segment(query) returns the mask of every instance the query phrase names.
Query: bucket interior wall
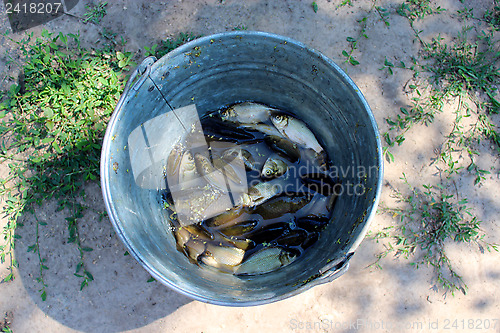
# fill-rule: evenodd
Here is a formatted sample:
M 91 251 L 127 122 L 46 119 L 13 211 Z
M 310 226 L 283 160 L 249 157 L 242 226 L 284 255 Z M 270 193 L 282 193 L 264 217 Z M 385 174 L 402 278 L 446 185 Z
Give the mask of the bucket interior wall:
M 375 205 L 380 179 L 379 174 L 381 162 L 377 134 L 368 106 L 355 86 L 331 61 L 299 44 L 284 41 L 276 37 L 242 33 L 218 38 L 203 38 L 188 44 L 172 52 L 155 63 L 151 72 L 151 80 L 147 79 L 139 91 L 130 94 L 112 123 L 107 136 L 114 137 L 109 146 L 109 191 L 112 213 L 115 217 L 115 226 L 134 256 L 159 280 L 193 297 L 220 304 L 236 304 L 242 302 L 257 302 L 293 293 L 313 277 L 330 261 L 340 258 L 353 250 L 364 236 L 369 218 Z M 257 101 L 288 111 L 305 121 L 325 148 L 342 183 L 342 193 L 338 198 L 328 228 L 322 232 L 319 240 L 292 264 L 276 271 L 251 278 L 242 278 L 190 264 L 185 256 L 177 251 L 166 213 L 162 208 L 159 191 L 141 189 L 134 183 L 127 145 L 128 134 L 142 123 L 170 111 L 163 98 L 175 109 L 195 103 L 200 116 L 239 101 Z

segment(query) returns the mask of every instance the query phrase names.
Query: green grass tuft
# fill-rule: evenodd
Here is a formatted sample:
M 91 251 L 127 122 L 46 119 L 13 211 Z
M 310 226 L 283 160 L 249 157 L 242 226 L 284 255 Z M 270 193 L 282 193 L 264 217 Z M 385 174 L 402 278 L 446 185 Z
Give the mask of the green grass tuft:
M 436 288 L 441 287 L 447 292 L 461 291 L 466 294 L 467 286 L 460 275 L 456 271 L 446 253 L 445 246 L 447 242 L 466 243 L 475 243 L 483 253 L 484 249 L 498 251 L 498 245 L 489 243 L 484 240 L 485 234 L 480 228 L 481 221 L 472 214 L 466 199 L 459 200 L 455 195 L 449 194 L 443 186 L 439 185 L 435 186 L 423 185 L 423 191 L 410 185 L 403 173 L 403 180 L 410 190 L 410 195 L 404 195 L 399 191 L 395 190 L 394 195 L 399 201 L 405 203 L 403 208 L 392 208 L 382 207 L 380 210 L 399 220 L 396 226 L 387 227 L 372 236 L 378 241 L 385 240 L 386 250 L 378 255 L 378 261 L 389 254 L 406 258 L 412 260 L 411 264 L 417 268 L 421 266 L 429 266 L 433 268 L 436 274 Z
M 100 24 L 101 19 L 107 14 L 107 10 L 106 7 L 108 3 L 106 2 L 101 2 L 97 4 L 92 4 L 89 6 L 85 6 L 86 10 L 87 10 L 85 14 L 84 13 L 85 18 L 83 20 L 84 23 L 90 22 L 96 24 L 96 25 Z

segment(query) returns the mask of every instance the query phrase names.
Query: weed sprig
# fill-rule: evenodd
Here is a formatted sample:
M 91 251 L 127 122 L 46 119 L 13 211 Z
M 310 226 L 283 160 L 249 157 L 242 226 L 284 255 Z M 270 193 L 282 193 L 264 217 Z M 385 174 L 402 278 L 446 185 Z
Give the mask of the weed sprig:
M 179 36 L 174 39 L 168 39 L 163 41 L 159 44 L 155 44 L 150 47 L 144 47 L 145 51 L 145 57 L 152 55 L 159 59 L 165 55 L 169 52 L 182 45 L 197 38 L 202 37 L 192 34 L 194 33 L 180 33 Z M 240 28 L 234 30 L 247 30 L 242 25 Z
M 448 193 L 442 185 L 423 185 L 423 191 L 410 185 L 404 173 L 402 179 L 411 192 L 408 196 L 394 189 L 394 197 L 404 204 L 403 208 L 392 208 L 382 207 L 381 211 L 399 219 L 398 225 L 387 227 L 372 236 L 378 241 L 390 239 L 388 243 L 384 244 L 386 250 L 378 255 L 376 265 L 379 260 L 391 253 L 397 256 L 402 256 L 407 259 L 412 258 L 411 266 L 431 266 L 436 271 L 436 284 L 445 288 L 445 293 L 450 292 L 461 291 L 466 295 L 467 285 L 456 271 L 447 255 L 445 247 L 447 242 L 468 243 L 475 243 L 482 252 L 491 250 L 498 251 L 498 245 L 486 242 L 484 233 L 480 228 L 480 221 L 471 212 L 466 199 L 459 200 L 456 196 Z
M 346 58 L 345 62 L 354 66 L 358 65 L 361 63 L 355 58 L 354 53 L 358 48 L 358 44 L 360 40 L 364 39 L 368 39 L 367 30 L 367 22 L 369 18 L 374 13 L 376 13 L 388 28 L 390 25 L 388 18 L 390 15 L 390 11 L 387 9 L 377 5 L 377 0 L 373 0 L 372 6 L 365 16 L 356 21 L 359 23 L 360 28 L 359 32 L 356 37 L 349 36 L 345 39 L 349 44 L 349 50 L 342 50 L 342 55 Z M 353 5 L 349 1 L 345 1 L 338 6 L 339 8 L 348 4 L 351 6 Z
M 407 0 L 397 9 L 397 13 L 402 16 L 407 17 L 412 23 L 417 19 L 424 19 L 427 15 L 438 14 L 446 10 L 439 6 L 433 9 L 431 0 Z
M 468 43 L 467 33 L 473 27 L 465 27 L 462 32 L 458 37 L 458 41 L 450 46 L 450 45 L 443 43 L 443 38 L 439 37 L 435 38 L 432 42 L 425 45 L 425 60 L 432 59 L 432 63 L 424 64 L 424 69 L 434 74 L 433 76 L 435 84 L 443 83 L 442 89 L 453 94 L 467 93 L 470 95 L 477 91 L 486 93 L 491 98 L 496 91 L 496 83 L 500 76 L 498 70 L 495 66 L 496 61 L 500 59 L 500 55 L 494 50 L 491 34 L 484 34 L 474 43 Z M 485 43 L 478 44 L 481 40 Z M 482 46 L 486 49 L 480 50 Z
M 363 37 L 367 39 L 368 37 L 366 33 L 367 17 L 363 17 L 362 19 L 358 20 L 358 24 L 359 23 L 361 28 L 357 38 L 351 37 L 347 37 L 346 40 L 349 44 L 350 49 L 349 50 L 349 51 L 344 50 L 342 51 L 342 55 L 346 58 L 345 62 L 350 64 L 354 66 L 359 65 L 359 61 L 354 58 L 353 54 L 356 49 L 357 51 L 357 45 L 359 40 Z
M 84 15 L 85 17 L 83 21 L 84 23 L 91 22 L 95 24 L 100 24 L 101 19 L 107 14 L 107 8 L 106 10 L 107 2 L 101 2 L 97 4 L 93 4 L 89 6 L 85 6 L 86 10 L 87 10 L 85 14 Z

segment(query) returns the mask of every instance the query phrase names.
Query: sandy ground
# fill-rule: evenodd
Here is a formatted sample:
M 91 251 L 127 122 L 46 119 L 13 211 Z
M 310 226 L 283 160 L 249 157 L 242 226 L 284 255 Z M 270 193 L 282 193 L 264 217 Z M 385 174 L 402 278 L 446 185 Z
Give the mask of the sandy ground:
M 370 239 L 365 239 L 352 259 L 349 271 L 339 279 L 278 303 L 248 308 L 221 307 L 193 301 L 170 290 L 157 282 L 146 283 L 150 275 L 131 257 L 124 255 L 125 249 L 107 219 L 100 221 L 96 213 L 87 211 L 79 226 L 83 242 L 94 249 L 85 259 L 95 280 L 79 292 L 79 280 L 73 276 L 77 259 L 77 248 L 67 243 L 65 212 L 55 212 L 56 204 L 49 202 L 37 209 L 38 218 L 49 223 L 41 231 L 40 246 L 50 269 L 46 272 L 47 300 L 41 301 L 36 280 L 38 263 L 33 254 L 26 251 L 34 237 L 32 216 L 22 216 L 25 226 L 17 231 L 22 238 L 17 242 L 16 256 L 20 264 L 14 282 L 0 283 L 0 324 L 6 313 L 14 332 L 116 332 L 121 331 L 154 332 L 253 332 L 257 330 L 285 332 L 500 332 L 500 269 L 498 253 L 480 253 L 476 248 L 449 246 L 450 256 L 469 287 L 468 295 L 446 296 L 433 289 L 432 270 L 426 268 L 414 269 L 405 260 L 388 257 L 382 261 L 382 270 L 367 267 L 384 247 Z M 66 15 L 44 25 L 49 31 L 80 32 L 87 46 L 95 45 L 99 38 L 98 31 L 105 27 L 127 38 L 127 50 L 137 51 L 158 41 L 187 31 L 203 35 L 230 30 L 241 24 L 249 29 L 275 33 L 294 38 L 321 52 L 335 61 L 348 73 L 367 98 L 382 132 L 386 130 L 384 118 L 395 114 L 410 101 L 403 88 L 412 74 L 408 71 L 396 70 L 393 76 L 381 70 L 385 57 L 395 63 L 403 59 L 407 64 L 420 48 L 406 19 L 395 14 L 389 17 L 390 27 L 386 27 L 374 12 L 369 15 L 366 32 L 369 38 L 362 40 L 354 54 L 361 65 L 352 66 L 345 63 L 341 52 L 349 47 L 345 37 L 357 35 L 360 29 L 357 21 L 366 15 L 374 2 L 366 0 L 352 0 L 354 6 L 337 7 L 341 0 L 318 0 L 318 13 L 312 10 L 311 1 L 283 0 L 242 1 L 238 0 L 167 1 L 127 0 L 111 0 L 101 26 L 86 24 Z M 436 182 L 436 169 L 428 164 L 451 127 L 446 115 L 429 127 L 418 126 L 410 132 L 404 145 L 394 150 L 396 162 L 385 166 L 385 182 L 404 190 L 400 177 L 404 171 L 412 183 Z M 492 172 L 480 188 L 472 186 L 473 177 L 465 177 L 458 182 L 459 192 L 470 200 L 491 242 L 500 242 L 500 230 L 497 218 L 500 214 L 499 176 Z M 439 35 L 452 40 L 464 23 L 455 14 L 465 6 L 474 8 L 474 14 L 480 18 L 493 1 L 483 0 L 443 0 L 435 2 L 448 11 L 416 22 L 425 40 Z M 99 211 L 105 210 L 98 183 L 86 184 L 86 202 Z M 372 222 L 371 230 L 376 231 L 395 222 L 389 216 L 378 214 Z M 487 167 L 498 166 L 498 157 L 485 146 L 481 162 Z M 377 5 L 393 10 L 400 5 L 399 1 L 378 1 Z M 384 186 L 381 202 L 391 204 L 391 187 Z M 83 17 L 86 1 L 81 1 L 70 13 Z M 5 13 L 0 15 L 2 32 L 9 28 Z M 0 47 L 2 51 L 16 48 L 4 38 Z M 0 62 L 2 78 L 8 72 L 3 55 Z M 5 177 L 8 167 L 0 164 L 0 174 Z M 0 265 L 0 279 L 7 274 L 6 268 Z M 41 26 L 29 30 L 39 35 Z

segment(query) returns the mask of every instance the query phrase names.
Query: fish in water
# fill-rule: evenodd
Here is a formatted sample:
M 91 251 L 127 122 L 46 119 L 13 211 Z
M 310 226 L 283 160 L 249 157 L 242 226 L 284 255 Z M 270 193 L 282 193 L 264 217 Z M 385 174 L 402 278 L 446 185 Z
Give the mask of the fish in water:
M 242 221 L 247 218 L 248 209 L 241 207 L 235 207 L 220 214 L 210 219 L 205 221 L 205 224 L 209 227 L 213 228 L 222 227 L 229 227 L 234 225 Z
M 300 158 L 300 151 L 296 144 L 287 139 L 280 136 L 270 135 L 264 139 L 265 143 L 274 151 L 281 156 L 287 159 L 293 163 L 297 162 Z
M 184 150 L 183 146 L 179 142 L 175 145 L 174 145 L 167 159 L 166 171 L 167 175 L 167 185 L 170 187 L 177 185 L 179 182 L 179 169 Z
M 211 234 L 201 226 L 193 224 L 175 228 L 174 233 L 176 240 L 177 249 L 187 254 L 189 258 L 191 258 L 193 262 L 196 262 L 197 258 L 204 250 L 204 244 L 214 238 Z
M 301 209 L 311 201 L 311 196 L 307 195 L 300 195 L 298 196 L 282 196 L 276 197 L 258 206 L 254 209 L 253 214 L 257 214 L 268 220 L 280 217 L 288 213 L 293 214 Z
M 296 258 L 296 255 L 281 248 L 277 247 L 266 247 L 253 254 L 237 267 L 235 271 L 236 275 L 245 275 L 262 274 L 270 272 L 289 264 Z
M 341 193 L 342 189 L 342 185 L 340 181 L 334 179 L 327 174 L 316 172 L 305 174 L 301 175 L 301 178 L 305 185 L 305 186 L 314 191 L 320 193 L 325 196 L 333 195 L 336 197 Z
M 310 216 L 303 217 L 296 220 L 295 223 L 297 227 L 305 230 L 309 232 L 315 232 L 320 231 L 326 227 L 329 221 L 328 217 L 326 217 L 310 215 Z
M 274 136 L 283 137 L 282 133 L 275 127 L 267 124 L 261 123 L 253 123 L 251 124 L 239 124 L 243 127 L 260 132 L 269 136 Z
M 240 147 L 236 148 L 230 148 L 224 151 L 222 155 L 222 159 L 224 159 L 228 163 L 236 158 L 240 158 L 243 162 L 246 170 L 258 170 L 255 160 L 249 151 L 245 149 L 241 149 Z
M 185 245 L 185 249 L 188 255 L 191 260 L 190 261 L 196 264 L 198 263 L 198 259 L 200 255 L 202 255 L 205 251 L 206 246 L 206 242 L 204 241 L 194 239 L 190 239 Z
M 204 121 L 202 126 L 205 137 L 207 141 L 220 141 L 231 142 L 241 144 L 245 142 L 255 142 L 259 140 L 257 133 L 253 133 L 247 129 L 241 127 L 234 123 L 222 120 L 217 117 L 211 117 L 209 123 L 208 121 Z
M 243 102 L 232 106 L 221 112 L 221 119 L 226 121 L 242 123 L 248 124 L 255 123 L 264 122 L 268 120 L 271 112 L 277 110 L 270 107 L 259 103 L 251 102 Z
M 274 156 L 269 157 L 264 164 L 261 174 L 262 177 L 266 179 L 270 179 L 278 177 L 284 174 L 288 169 L 288 164 L 276 155 L 272 155 Z
M 190 224 L 192 225 L 187 225 L 183 227 L 182 228 L 187 230 L 190 234 L 191 238 L 196 239 L 198 239 L 206 241 L 211 240 L 213 239 L 213 235 L 207 230 L 202 226 L 197 224 Z
M 308 234 L 305 230 L 297 229 L 293 230 L 292 230 L 275 240 L 278 245 L 285 246 L 299 246 L 304 242 L 306 241 Z
M 268 224 L 260 228 L 254 230 L 249 233 L 242 235 L 246 238 L 250 239 L 256 243 L 269 243 L 280 237 L 290 231 L 290 224 L 286 222 L 277 222 Z
M 251 207 L 260 205 L 268 200 L 285 192 L 298 192 L 299 190 L 305 194 L 312 193 L 307 187 L 304 187 L 297 183 L 292 181 L 292 176 L 290 172 L 286 172 L 283 176 L 267 181 L 259 183 L 254 186 L 249 188 L 247 193 L 242 193 L 237 197 L 235 198 L 236 206 Z
M 213 232 L 215 242 L 220 245 L 222 244 L 226 244 L 240 249 L 244 251 L 248 250 L 250 248 L 255 246 L 255 243 L 250 239 L 246 238 L 241 235 L 237 236 L 230 236 L 226 235 L 221 232 L 214 231 L 214 234 Z
M 243 181 L 246 179 L 239 178 L 235 171 L 236 177 L 234 177 L 229 173 L 224 173 L 220 170 L 215 168 L 207 157 L 197 152 L 194 157 L 196 165 L 198 171 L 207 181 L 211 185 L 220 190 L 224 192 L 228 192 L 228 186 L 233 191 L 242 191 L 246 189 L 246 182 Z M 226 177 L 228 181 L 228 184 L 226 184 Z
M 190 181 L 199 176 L 196 170 L 196 167 L 194 159 L 192 153 L 188 150 L 186 150 L 183 155 L 180 162 L 179 171 L 179 182 Z
M 200 222 L 209 218 L 220 214 L 232 206 L 230 199 L 224 192 L 210 186 L 206 186 L 201 188 L 195 188 L 181 191 L 177 191 L 174 193 L 174 200 L 175 210 L 177 214 L 177 219 L 180 225 L 184 226 Z
M 179 228 L 175 228 L 174 231 L 174 236 L 176 241 L 177 249 L 181 251 L 184 251 L 184 245 L 190 240 L 191 236 L 191 235 L 187 229 L 181 227 Z
M 179 172 L 179 182 L 180 190 L 183 190 L 191 188 L 200 187 L 204 185 L 205 183 L 203 179 L 198 172 L 196 166 L 193 156 L 192 151 L 186 150 L 183 154 L 180 162 L 179 169 L 178 174 Z
M 301 246 L 304 250 L 306 249 L 317 242 L 319 239 L 319 233 L 317 232 L 309 232 L 307 238 L 304 242 L 302 242 Z
M 245 251 L 239 248 L 231 246 L 221 245 L 211 243 L 207 243 L 205 251 L 201 257 L 201 261 L 205 264 L 213 267 L 228 271 L 233 271 L 234 266 L 238 265 L 242 262 L 245 252 Z
M 227 236 L 240 236 L 251 231 L 257 226 L 258 222 L 259 221 L 251 220 L 247 220 L 230 226 L 224 226 L 224 225 L 220 228 L 217 229 L 223 234 Z
M 186 134 L 185 138 L 174 146 L 168 157 L 166 169 L 168 189 L 162 195 L 165 210 L 168 215 L 178 250 L 184 254 L 191 263 L 234 275 L 251 275 L 267 273 L 287 265 L 303 254 L 304 250 L 317 242 L 331 219 L 336 193 L 332 193 L 332 188 L 340 183 L 327 175 L 328 169 L 322 159 L 327 159 L 326 153 L 306 124 L 284 112 L 259 103 L 247 102 L 233 105 L 225 110 L 210 113 L 200 119 L 203 130 L 197 129 Z
M 303 147 L 313 149 L 317 154 L 321 153 L 323 149 L 310 129 L 301 121 L 297 119 L 287 115 L 279 113 L 275 113 L 270 116 L 272 122 L 278 131 L 284 136 L 293 142 Z
M 316 215 L 327 216 L 329 215 L 328 204 L 331 200 L 331 198 L 323 195 L 319 193 L 315 193 L 312 198 L 308 203 L 308 204 L 298 211 L 296 212 L 295 217 L 298 218 L 304 217 L 310 215 Z
M 244 164 L 242 160 L 227 160 L 220 157 L 213 157 L 213 165 L 217 171 L 218 170 L 224 173 L 226 177 L 238 185 L 237 189 L 243 190 L 244 184 L 246 178 L 246 172 L 245 174 L 246 169 Z
M 244 193 L 239 197 L 237 201 L 238 205 L 249 207 L 255 206 L 259 205 L 284 191 L 286 183 L 282 178 L 278 178 L 271 181 L 266 182 L 262 182 L 248 189 L 248 193 Z
M 272 135 L 283 136 L 276 128 L 265 123 L 269 121 L 271 113 L 278 110 L 262 104 L 250 102 L 243 102 L 245 103 L 236 104 L 221 112 L 221 119 L 226 122 L 230 122 L 238 125 L 241 127 L 258 131 L 267 135 Z

